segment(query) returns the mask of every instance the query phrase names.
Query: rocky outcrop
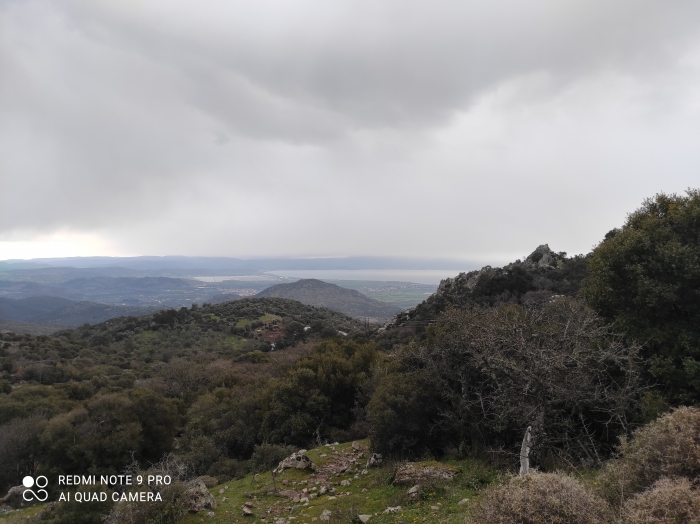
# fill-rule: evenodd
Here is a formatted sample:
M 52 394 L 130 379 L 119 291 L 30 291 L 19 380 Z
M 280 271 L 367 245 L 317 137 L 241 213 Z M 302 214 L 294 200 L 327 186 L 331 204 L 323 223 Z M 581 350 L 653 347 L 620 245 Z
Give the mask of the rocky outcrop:
M 537 247 L 522 263 L 526 267 L 531 268 L 545 268 L 556 267 L 558 258 L 562 257 L 556 254 L 549 248 L 548 244 L 544 244 Z
M 439 481 L 448 481 L 453 479 L 459 471 L 457 468 L 448 465 L 435 462 L 408 462 L 399 466 L 395 474 L 394 480 L 394 484 L 401 485 L 417 485 Z
M 203 510 L 211 510 L 216 509 L 217 505 L 215 498 L 208 490 L 204 482 L 199 477 L 189 482 L 183 494 L 182 499 L 185 506 L 190 512 L 196 513 Z
M 295 453 L 294 453 L 279 463 L 278 467 L 274 471 L 276 473 L 280 473 L 286 469 L 314 469 L 313 463 L 306 454 L 306 450 L 301 450 Z
M 566 253 L 554 253 L 546 243 L 539 246 L 523 260 L 518 260 L 503 267 L 484 266 L 482 269 L 459 274 L 452 278 L 442 279 L 436 293 L 414 308 L 400 313 L 382 331 L 398 327 L 424 326 L 434 322 L 441 313 L 451 307 L 485 306 L 490 307 L 505 303 L 545 303 L 554 296 L 565 295 L 573 296 L 577 293 L 585 271 L 585 261 L 582 257 L 566 258 Z

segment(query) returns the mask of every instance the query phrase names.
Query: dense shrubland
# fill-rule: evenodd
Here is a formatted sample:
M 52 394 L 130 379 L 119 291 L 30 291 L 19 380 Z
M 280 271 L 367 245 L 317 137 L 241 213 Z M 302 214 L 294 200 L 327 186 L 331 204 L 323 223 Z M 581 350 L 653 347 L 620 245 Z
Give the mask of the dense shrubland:
M 145 466 L 159 461 L 165 454 L 175 451 L 191 463 L 195 474 L 214 473 L 233 476 L 249 471 L 256 463 L 250 459 L 261 446 L 275 445 L 286 453 L 285 444 L 305 445 L 314 438 L 330 438 L 357 434 L 352 415 L 358 388 L 380 357 L 371 344 L 335 339 L 339 329 L 351 335 L 362 330 L 358 323 L 340 314 L 282 299 L 250 299 L 219 305 L 167 311 L 139 318 L 126 317 L 49 336 L 0 334 L 0 492 L 20 483 L 25 474 L 117 473 L 134 460 Z

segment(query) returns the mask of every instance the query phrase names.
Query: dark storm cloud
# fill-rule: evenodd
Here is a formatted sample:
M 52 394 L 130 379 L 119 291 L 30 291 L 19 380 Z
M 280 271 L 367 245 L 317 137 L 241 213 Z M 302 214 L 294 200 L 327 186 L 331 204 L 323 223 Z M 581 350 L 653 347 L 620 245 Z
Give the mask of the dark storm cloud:
M 509 242 L 508 230 L 525 244 L 543 236 L 572 240 L 574 247 L 589 246 L 602 227 L 640 202 L 639 191 L 614 203 L 599 194 L 629 185 L 637 164 L 650 165 L 649 155 L 658 155 L 660 164 L 682 156 L 683 166 L 667 188 L 649 173 L 638 175 L 638 191 L 675 190 L 687 186 L 686 169 L 698 161 L 689 145 L 679 141 L 693 121 L 684 119 L 693 102 L 699 36 L 700 3 L 676 1 L 317 2 L 1 1 L 0 88 L 0 241 L 61 230 L 94 232 L 128 252 L 212 254 L 421 254 L 438 249 L 441 256 L 493 252 Z M 548 216 L 572 211 L 566 200 L 571 191 L 579 193 L 582 216 L 562 218 L 562 226 L 551 226 Z M 474 225 L 500 202 L 505 210 L 489 222 L 488 232 Z M 393 221 L 402 219 L 414 236 L 393 232 Z M 279 232 L 279 243 L 261 245 L 256 239 Z M 454 248 L 454 234 L 465 234 L 464 244 Z M 525 222 L 542 233 L 518 231 Z M 528 221 L 508 219 L 510 212 Z

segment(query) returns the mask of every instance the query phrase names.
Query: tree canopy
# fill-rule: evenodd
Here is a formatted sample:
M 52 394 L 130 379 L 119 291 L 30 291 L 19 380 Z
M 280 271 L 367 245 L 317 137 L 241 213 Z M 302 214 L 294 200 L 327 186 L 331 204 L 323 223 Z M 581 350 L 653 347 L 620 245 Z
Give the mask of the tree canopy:
M 669 195 L 661 193 L 645 201 L 639 209 L 629 215 L 622 228 L 611 231 L 593 252 L 582 290 L 582 297 L 605 318 L 614 322 L 627 336 L 643 345 L 642 354 L 649 379 L 660 387 L 672 403 L 700 402 L 700 190 L 689 190 L 684 195 Z

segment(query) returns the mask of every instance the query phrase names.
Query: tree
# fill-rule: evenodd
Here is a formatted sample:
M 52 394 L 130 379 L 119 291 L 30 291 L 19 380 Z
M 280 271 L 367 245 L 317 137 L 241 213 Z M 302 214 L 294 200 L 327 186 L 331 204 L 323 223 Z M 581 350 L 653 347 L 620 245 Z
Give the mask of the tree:
M 39 436 L 46 422 L 44 416 L 40 414 L 35 414 L 23 419 L 16 419 L 7 424 L 0 426 L 0 493 L 4 493 L 9 487 L 20 484 L 24 475 L 34 475 L 39 463 L 40 451 Z
M 532 458 L 538 464 L 553 454 L 584 462 L 598 462 L 601 454 L 610 451 L 619 432 L 628 432 L 639 394 L 635 369 L 635 348 L 627 347 L 588 307 L 573 299 L 561 298 L 540 308 L 527 308 L 512 304 L 488 310 L 477 308 L 453 309 L 442 315 L 426 343 L 409 345 L 400 355 L 405 376 L 419 376 L 424 389 L 431 389 L 440 402 L 433 402 L 433 423 L 439 425 L 446 440 L 442 446 L 458 445 L 463 449 L 502 445 L 517 455 L 525 428 L 532 427 Z M 373 411 L 378 411 L 377 395 L 384 390 L 380 386 L 370 405 Z M 420 413 L 431 411 L 423 406 Z M 424 390 L 423 398 L 431 398 Z
M 686 196 L 659 194 L 643 203 L 642 207 L 630 214 L 621 229 L 611 231 L 595 249 L 589 264 L 589 272 L 582 289 L 582 297 L 607 320 L 612 321 L 625 333 L 628 340 L 634 340 L 643 345 L 641 354 L 645 361 L 646 378 L 657 385 L 672 403 L 694 403 L 700 401 L 700 189 L 686 191 Z

